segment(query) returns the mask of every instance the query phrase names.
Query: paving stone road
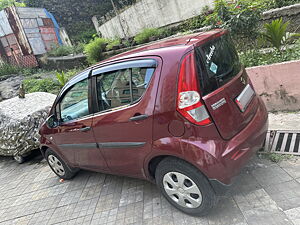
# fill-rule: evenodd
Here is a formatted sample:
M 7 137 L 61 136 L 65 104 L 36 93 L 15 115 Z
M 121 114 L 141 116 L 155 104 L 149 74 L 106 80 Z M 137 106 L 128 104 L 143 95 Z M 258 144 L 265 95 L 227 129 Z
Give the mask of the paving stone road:
M 300 160 L 293 159 L 276 164 L 268 160 L 255 157 L 244 169 L 238 177 L 227 195 L 221 198 L 216 208 L 207 216 L 201 218 L 191 217 L 180 212 L 171 206 L 162 196 L 154 184 L 144 181 L 135 179 L 85 171 L 81 171 L 73 180 L 60 183 L 58 179 L 49 168 L 45 161 L 38 158 L 21 165 L 8 158 L 0 158 L 0 225 L 21 224 L 58 224 L 63 225 L 80 224 L 164 224 L 243 225 L 281 225 L 300 225 Z

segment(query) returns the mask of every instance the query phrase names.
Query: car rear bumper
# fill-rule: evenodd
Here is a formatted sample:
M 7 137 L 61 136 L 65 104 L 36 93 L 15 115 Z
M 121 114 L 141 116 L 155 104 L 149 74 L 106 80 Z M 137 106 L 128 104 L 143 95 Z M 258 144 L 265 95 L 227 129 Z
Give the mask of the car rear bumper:
M 250 159 L 263 145 L 266 135 L 268 128 L 268 114 L 264 104 L 260 98 L 259 101 L 259 106 L 257 111 L 254 117 L 250 123 L 238 134 L 230 140 L 226 142 L 225 146 L 225 150 L 222 150 L 223 153 L 215 159 L 217 164 L 211 173 L 209 171 L 207 175 L 209 179 L 211 184 L 214 188 L 216 192 L 223 192 L 223 190 L 228 188 L 232 182 L 232 180 L 235 176 L 239 174 L 240 170 L 245 166 Z

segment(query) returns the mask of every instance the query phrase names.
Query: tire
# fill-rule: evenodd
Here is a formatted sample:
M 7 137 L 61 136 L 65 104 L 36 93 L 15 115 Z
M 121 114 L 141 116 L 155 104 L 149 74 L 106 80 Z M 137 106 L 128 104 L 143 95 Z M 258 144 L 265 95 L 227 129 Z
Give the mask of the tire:
M 209 183 L 207 178 L 196 168 L 188 163 L 182 160 L 170 157 L 167 157 L 159 163 L 156 169 L 155 173 L 155 177 L 156 183 L 162 193 L 169 202 L 178 209 L 190 215 L 195 216 L 202 216 L 207 214 L 216 204 L 218 199 L 214 191 Z
M 55 152 L 50 149 L 47 149 L 45 153 L 45 159 L 47 160 L 48 164 L 54 173 L 59 177 L 66 180 L 73 178 L 76 175 L 77 171 L 77 170 L 70 168 Z
M 13 157 L 16 162 L 20 164 L 23 164 L 25 161 L 25 157 L 17 155 L 16 155 Z

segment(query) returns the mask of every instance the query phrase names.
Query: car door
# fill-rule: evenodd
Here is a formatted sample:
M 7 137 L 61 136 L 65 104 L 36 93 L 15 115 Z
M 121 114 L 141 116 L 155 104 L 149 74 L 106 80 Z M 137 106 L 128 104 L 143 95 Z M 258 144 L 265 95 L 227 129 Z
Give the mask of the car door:
M 89 79 L 85 78 L 71 86 L 67 91 L 65 91 L 56 107 L 58 112 L 58 116 L 60 119 L 60 124 L 56 129 L 56 133 L 53 137 L 56 144 L 61 154 L 66 157 L 69 162 L 78 167 L 99 170 L 107 170 L 107 165 L 95 141 L 92 128 L 92 118 L 90 102 Z
M 115 173 L 138 177 L 143 177 L 143 164 L 145 156 L 152 150 L 152 131 L 153 115 L 160 68 L 161 64 L 159 58 L 154 59 L 134 60 L 133 61 L 117 63 L 112 66 L 96 69 L 93 72 L 94 88 L 96 99 L 96 104 L 98 108 L 98 112 L 94 115 L 92 125 L 96 141 L 100 148 L 106 160 L 111 171 Z

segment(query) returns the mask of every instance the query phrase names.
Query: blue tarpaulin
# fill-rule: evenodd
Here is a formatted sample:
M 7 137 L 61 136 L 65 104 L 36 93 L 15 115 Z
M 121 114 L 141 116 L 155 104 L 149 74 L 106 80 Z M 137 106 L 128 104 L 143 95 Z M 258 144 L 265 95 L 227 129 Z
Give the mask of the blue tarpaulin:
M 57 38 L 58 38 L 58 41 L 59 45 L 63 45 L 63 43 L 60 36 L 60 31 L 59 33 L 60 29 L 59 26 L 55 18 L 52 13 L 48 12 L 45 8 L 44 10 L 48 18 L 49 17 L 51 19 L 54 25 L 55 30 Z

